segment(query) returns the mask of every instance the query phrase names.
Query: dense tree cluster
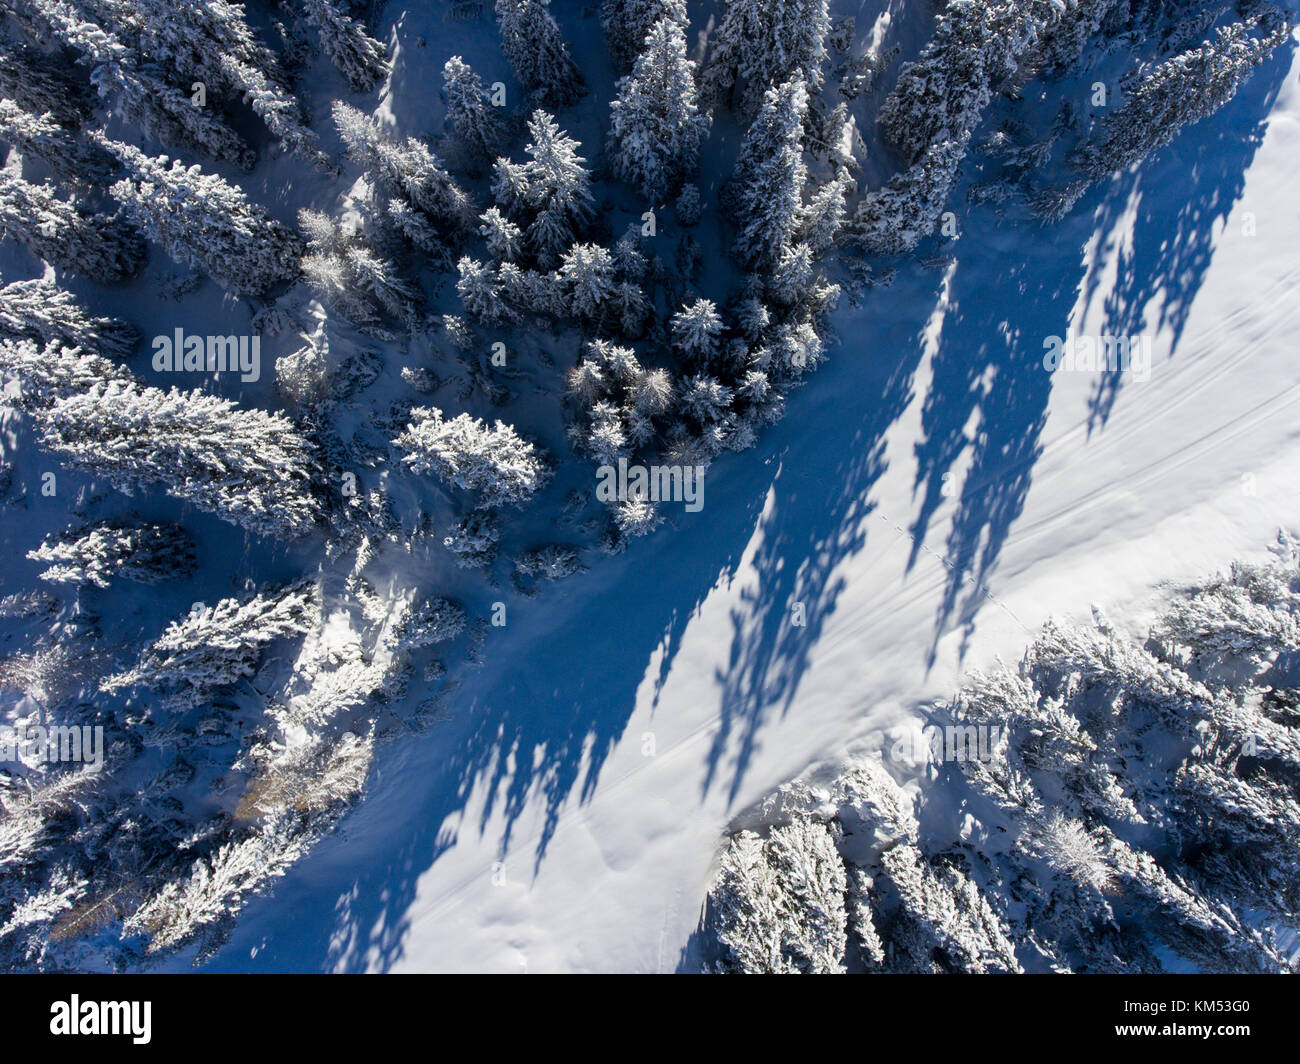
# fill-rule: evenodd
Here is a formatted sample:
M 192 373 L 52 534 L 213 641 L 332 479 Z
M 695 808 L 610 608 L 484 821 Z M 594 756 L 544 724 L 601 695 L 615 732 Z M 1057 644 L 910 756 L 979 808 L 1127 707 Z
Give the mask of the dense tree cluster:
M 1268 565 L 1240 565 L 1179 597 L 1142 645 L 1099 620 L 1092 630 L 1048 624 L 1014 671 L 975 675 L 937 718 L 963 733 L 993 735 L 983 753 L 939 759 L 934 783 L 959 794 L 968 820 L 959 837 L 919 826 L 928 790 L 907 794 L 881 759 L 867 758 L 850 764 L 829 788 L 788 787 L 769 803 L 773 826 L 766 838 L 746 830 L 732 839 L 709 899 L 719 971 L 890 972 L 1089 971 L 1099 972 L 1192 971 L 1274 972 L 1294 970 L 1287 941 L 1296 934 L 1300 743 L 1298 700 L 1286 662 L 1298 646 L 1297 542 L 1284 536 Z

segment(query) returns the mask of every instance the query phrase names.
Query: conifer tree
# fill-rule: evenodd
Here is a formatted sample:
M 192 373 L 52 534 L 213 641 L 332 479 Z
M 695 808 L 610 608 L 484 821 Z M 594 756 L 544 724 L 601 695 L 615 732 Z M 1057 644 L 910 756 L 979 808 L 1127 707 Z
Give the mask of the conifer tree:
M 791 242 L 800 225 L 803 193 L 807 173 L 802 151 L 802 128 L 808 100 L 807 88 L 797 76 L 766 92 L 762 109 L 742 142 L 727 197 L 738 231 L 733 248 L 739 259 L 748 265 L 774 264 L 784 247 Z
M 69 347 L 80 347 L 92 353 L 121 357 L 130 353 L 138 339 L 138 332 L 131 326 L 116 319 L 89 316 L 78 304 L 71 293 L 45 278 L 27 281 L 17 281 L 0 288 L 0 333 L 15 339 L 28 338 L 45 342 L 58 341 Z
M 256 158 L 252 150 L 216 113 L 214 108 L 194 106 L 189 95 L 168 82 L 146 64 L 117 35 L 100 25 L 104 20 L 66 0 L 43 0 L 31 9 L 55 37 L 82 54 L 83 61 L 91 67 L 91 81 L 101 96 L 115 103 L 124 117 L 149 137 L 163 144 L 179 142 L 249 170 Z
M 296 233 L 271 219 L 261 207 L 249 203 L 243 191 L 216 175 L 204 173 L 197 165 L 187 167 L 164 156 L 153 157 L 120 142 L 104 140 L 104 145 L 124 164 L 128 175 L 108 189 L 127 214 L 176 261 L 195 266 L 237 294 L 261 294 L 274 285 L 297 276 L 303 247 Z
M 317 505 L 309 490 L 311 459 L 307 444 L 286 417 L 257 410 L 240 410 L 231 401 L 200 392 L 167 391 L 115 379 L 60 398 L 40 417 L 41 442 L 77 469 L 105 480 L 129 496 L 157 484 L 170 494 L 259 535 L 294 536 L 307 532 L 317 516 Z
M 695 169 L 701 144 L 707 136 L 711 120 L 699 111 L 695 81 L 695 66 L 686 56 L 686 46 L 680 23 L 663 17 L 648 32 L 631 74 L 618 82 L 618 97 L 611 105 L 611 145 L 615 174 L 634 186 L 655 205 Z
M 106 284 L 121 281 L 134 274 L 144 259 L 145 249 L 139 234 L 116 217 L 87 214 L 69 202 L 57 198 L 51 184 L 33 184 L 10 172 L 0 173 L 0 233 L 20 240 L 35 254 L 54 266 Z
M 520 438 L 512 427 L 498 420 L 493 428 L 467 414 L 447 420 L 438 408 L 418 407 L 411 411 L 412 420 L 406 431 L 393 442 L 406 453 L 402 460 L 416 473 L 430 473 L 461 488 L 478 493 L 480 507 L 492 508 L 525 502 L 549 476 L 538 448 Z
M 377 121 L 342 101 L 336 101 L 332 110 L 335 123 L 351 158 L 358 163 L 392 196 L 402 198 L 421 211 L 433 222 L 453 232 L 465 229 L 472 222 L 473 212 L 469 197 L 442 165 L 441 160 L 419 141 L 409 137 L 397 142 L 388 137 Z
M 299 0 L 306 21 L 317 30 L 322 48 L 346 79 L 354 92 L 369 91 L 388 74 L 388 59 L 385 47 L 367 33 L 363 25 L 340 8 L 337 0 Z
M 688 27 L 689 21 L 684 0 L 603 0 L 600 9 L 600 16 L 608 48 L 616 70 L 620 73 L 630 71 L 638 56 L 643 50 L 646 37 L 658 22 L 666 19 L 678 26 L 684 34 Z
M 83 140 L 57 122 L 50 113 L 33 114 L 24 110 L 11 99 L 0 99 L 0 141 L 5 141 L 25 155 L 38 157 L 56 171 L 62 180 L 93 185 L 106 182 L 116 168 L 116 162 L 100 148 Z
M 495 157 L 503 138 L 502 124 L 496 109 L 491 105 L 481 79 L 460 56 L 453 56 L 445 64 L 443 70 L 443 88 L 447 109 L 447 118 L 471 161 L 480 165 L 488 163 Z
M 741 110 L 749 116 L 759 109 L 769 88 L 798 77 L 812 93 L 819 91 L 823 83 L 822 66 L 826 55 L 825 39 L 830 27 L 827 0 L 728 0 L 703 77 L 704 99 L 710 104 L 724 100 L 742 83 Z
M 583 79 L 563 39 L 558 25 L 548 8 L 549 0 L 495 0 L 495 9 L 500 31 L 502 51 L 525 93 L 536 93 L 539 102 L 553 109 L 573 103 L 582 93 Z
M 131 525 L 104 523 L 75 533 L 47 537 L 40 547 L 28 552 L 26 558 L 49 565 L 39 576 L 44 580 L 57 583 L 90 584 L 100 588 L 107 588 L 113 578 L 120 578 L 147 584 L 188 576 L 197 567 L 193 540 L 180 526 L 172 524 L 149 524 Z

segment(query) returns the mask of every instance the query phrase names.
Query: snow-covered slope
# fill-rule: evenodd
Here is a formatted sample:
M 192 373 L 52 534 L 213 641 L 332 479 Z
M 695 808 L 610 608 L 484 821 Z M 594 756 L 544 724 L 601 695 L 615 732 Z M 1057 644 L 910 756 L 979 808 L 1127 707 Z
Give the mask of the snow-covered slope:
M 964 669 L 1017 653 L 1044 618 L 1104 607 L 1111 621 L 1141 627 L 1151 590 L 1263 552 L 1276 526 L 1300 524 L 1300 378 L 1292 339 L 1300 322 L 1300 218 L 1291 195 L 1300 134 L 1300 95 L 1291 49 L 1280 52 L 1222 113 L 1190 129 L 1138 173 L 1092 193 L 1062 225 L 1043 229 L 964 206 L 950 260 L 902 266 L 892 287 L 871 289 L 834 319 L 841 343 L 757 449 L 711 467 L 703 509 L 536 599 L 518 603 L 484 648 L 488 667 L 468 675 L 447 702 L 450 720 L 382 752 L 361 806 L 246 915 L 209 967 L 217 970 L 658 971 L 694 968 L 693 931 L 724 834 L 773 786 L 851 747 L 876 747 L 925 700 L 951 693 Z M 1153 358 L 1149 380 L 1042 368 L 1044 339 L 1073 332 L 1150 335 Z M 565 19 L 579 49 L 595 20 Z

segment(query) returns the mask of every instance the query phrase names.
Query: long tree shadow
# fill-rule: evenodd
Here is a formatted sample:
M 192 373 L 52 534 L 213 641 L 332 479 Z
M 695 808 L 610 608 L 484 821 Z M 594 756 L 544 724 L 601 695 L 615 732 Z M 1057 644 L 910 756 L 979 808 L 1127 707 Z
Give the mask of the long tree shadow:
M 854 330 L 855 342 L 836 347 L 834 357 L 848 365 L 828 397 L 840 404 L 824 413 L 805 410 L 802 416 L 818 426 L 815 440 L 803 440 L 804 454 L 788 454 L 790 474 L 784 464 L 772 484 L 766 510 L 755 531 L 761 541 L 752 560 L 754 587 L 741 593 L 742 607 L 731 610 L 732 640 L 726 667 L 715 676 L 721 688 L 718 726 L 712 741 L 701 791 L 705 796 L 727 770 L 728 801 L 735 800 L 758 744 L 758 735 L 774 709 L 785 716 L 807 669 L 810 655 L 846 584 L 836 571 L 841 562 L 867 548 L 868 519 L 875 509 L 870 490 L 887 468 L 885 434 L 913 398 L 913 380 L 922 352 L 922 334 L 937 299 L 938 276 L 929 270 L 909 277 L 871 302 L 877 325 Z M 860 419 L 837 415 L 846 389 L 871 398 Z
M 1117 280 L 1105 299 L 1103 334 L 1125 338 L 1167 330 L 1171 333 L 1170 358 L 1176 353 L 1196 296 L 1205 280 L 1222 227 L 1245 191 L 1247 173 L 1268 129 L 1268 119 L 1293 61 L 1294 41 L 1277 51 L 1243 87 L 1236 98 L 1219 113 L 1187 129 L 1174 143 L 1146 160 L 1140 168 L 1105 187 L 1096 216 L 1097 231 L 1108 234 L 1134 217 L 1126 245 L 1117 249 Z M 1105 425 L 1126 377 L 1121 367 L 1104 368 L 1089 406 L 1089 431 Z M 1179 189 L 1179 195 L 1168 195 L 1170 187 Z

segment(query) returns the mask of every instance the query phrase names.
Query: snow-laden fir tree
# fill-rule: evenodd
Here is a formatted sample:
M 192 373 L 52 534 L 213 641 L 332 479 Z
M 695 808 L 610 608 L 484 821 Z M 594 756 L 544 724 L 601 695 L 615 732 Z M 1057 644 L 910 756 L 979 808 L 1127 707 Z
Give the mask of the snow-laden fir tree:
M 256 295 L 298 275 L 303 245 L 295 232 L 272 219 L 262 207 L 250 203 L 242 190 L 214 174 L 206 174 L 196 165 L 188 166 L 164 156 L 152 157 L 128 145 L 105 139 L 103 143 L 126 166 L 127 176 L 110 187 L 109 192 L 122 206 L 126 215 L 177 262 L 197 267 L 238 295 Z
M 807 88 L 801 78 L 795 77 L 766 91 L 762 108 L 743 140 L 727 192 L 727 203 L 738 231 L 732 248 L 739 259 L 747 265 L 770 265 L 777 261 L 783 248 L 791 242 L 800 225 L 807 171 L 803 159 L 802 130 L 808 104 Z
M 101 682 L 103 691 L 113 692 L 128 688 L 147 688 L 165 695 L 170 705 L 178 708 L 199 704 L 220 689 L 252 675 L 264 649 L 275 641 L 303 635 L 319 621 L 320 593 L 315 584 L 305 581 L 283 587 L 263 590 L 246 599 L 226 598 L 211 606 L 197 602 L 185 618 L 173 622 L 143 651 L 134 666 Z
M 361 22 L 347 14 L 336 0 L 297 0 L 308 23 L 317 31 L 322 48 L 346 79 L 354 92 L 361 92 L 373 89 L 388 73 L 388 58 L 384 46 L 368 34 Z
M 948 199 L 969 140 L 968 132 L 956 141 L 942 141 L 928 148 L 919 162 L 896 175 L 883 187 L 864 196 L 849 227 L 850 232 L 870 254 L 891 255 L 909 251 L 936 229 Z
M 58 341 L 68 347 L 79 347 L 88 352 L 117 357 L 126 357 L 134 348 L 140 336 L 135 328 L 117 319 L 91 316 L 76 301 L 72 294 L 52 281 L 44 278 L 14 282 L 0 289 L 0 334 L 15 339 L 31 339 L 45 342 Z
M 844 866 L 826 824 L 805 815 L 774 829 L 766 840 L 747 830 L 736 835 L 723 855 L 720 871 L 709 897 L 723 954 L 716 965 L 719 972 L 754 974 L 775 973 L 834 974 L 844 972 L 847 922 L 845 899 L 847 884 Z
M 947 141 L 954 142 L 973 131 L 997 84 L 1014 74 L 1021 59 L 1032 48 L 1045 30 L 1056 24 L 1066 4 L 1049 0 L 951 0 L 936 21 L 934 33 L 916 61 L 905 65 L 894 89 L 881 106 L 878 121 L 887 140 L 902 153 L 909 164 L 917 162 L 930 146 Z
M 1106 18 L 1119 7 L 1127 5 L 1127 0 L 1070 0 L 1057 23 L 1045 31 L 1039 48 L 1042 64 L 1052 71 L 1065 71 L 1083 55 L 1089 41 L 1097 32 Z
M 407 610 L 394 625 L 392 638 L 395 646 L 406 651 L 418 649 L 456 638 L 464 631 L 466 625 L 464 609 L 449 600 L 439 598 L 426 601 Z
M 480 216 L 479 234 L 483 236 L 491 254 L 499 261 L 513 261 L 519 256 L 523 245 L 523 231 L 511 221 L 496 207 L 491 207 Z
M 29 183 L 8 170 L 0 173 L 0 234 L 20 240 L 36 255 L 51 265 L 102 283 L 112 283 L 126 279 L 135 273 L 144 258 L 144 243 L 136 232 L 117 217 L 86 213 L 73 204 L 58 198 L 52 185 Z
M 116 169 L 115 161 L 99 147 L 84 140 L 57 122 L 50 113 L 34 114 L 25 110 L 11 99 L 0 99 L 0 139 L 24 154 L 39 158 L 51 167 L 63 180 L 93 185 L 107 181 Z
M 842 171 L 836 177 L 817 188 L 808 201 L 801 214 L 798 236 L 810 249 L 814 255 L 821 255 L 832 247 L 843 227 L 846 214 L 846 201 L 849 191 L 857 187 L 850 173 Z
M 215 108 L 194 106 L 190 94 L 172 85 L 116 35 L 104 27 L 98 12 L 65 0 L 42 0 L 30 8 L 54 37 L 81 53 L 83 62 L 91 68 L 90 81 L 121 116 L 148 137 L 162 144 L 182 143 L 221 159 L 250 170 L 256 157 L 249 145 L 218 117 Z
M 700 147 L 708 134 L 711 119 L 699 110 L 695 78 L 695 64 L 688 59 L 682 25 L 667 16 L 655 23 L 647 34 L 631 74 L 618 82 L 618 97 L 611 104 L 611 150 L 615 175 L 634 186 L 654 205 L 670 193 L 696 168 Z
M 104 480 L 129 495 L 156 485 L 170 494 L 259 535 L 292 536 L 304 534 L 313 524 L 319 509 L 308 488 L 312 461 L 307 443 L 284 415 L 238 409 L 232 401 L 197 391 L 163 390 L 116 379 L 58 399 L 40 418 L 41 442 L 73 467 Z
M 670 320 L 670 328 L 674 345 L 696 364 L 708 365 L 719 349 L 724 324 L 715 304 L 709 300 L 701 298 L 681 308 Z
M 830 25 L 827 0 L 728 0 L 702 79 L 704 99 L 711 105 L 733 96 L 738 86 L 744 88 L 739 101 L 744 114 L 752 114 L 762 105 L 767 89 L 798 77 L 813 93 L 819 91 L 823 83 L 822 67 L 826 56 L 825 41 Z
M 583 89 L 583 80 L 548 6 L 550 0 L 495 0 L 495 10 L 501 36 L 501 48 L 519 83 L 528 94 L 536 93 L 538 101 L 553 109 L 570 104 L 580 96 Z
M 197 566 L 193 539 L 179 525 L 149 523 L 130 525 L 109 522 L 93 526 L 86 530 L 47 537 L 41 546 L 27 553 L 27 559 L 49 565 L 39 576 L 53 583 L 87 584 L 106 589 L 114 576 L 148 585 L 188 576 Z
M 300 262 L 304 279 L 323 303 L 354 324 L 378 336 L 387 336 L 387 331 L 377 325 L 383 317 L 411 320 L 417 299 L 413 289 L 401 276 L 395 265 L 368 246 L 357 231 L 343 228 L 322 212 L 304 209 L 299 212 L 299 227 L 307 240 L 308 252 Z
M 499 525 L 489 512 L 476 512 L 458 520 L 452 525 L 449 535 L 444 538 L 443 543 L 456 557 L 458 565 L 464 568 L 487 568 L 496 557 L 500 535 Z
M 536 110 L 528 123 L 530 139 L 525 148 L 530 160 L 520 165 L 499 157 L 494 166 L 492 188 L 497 204 L 524 229 L 528 248 L 544 267 L 553 266 L 595 216 L 595 206 L 584 158 L 578 154 L 579 143 L 560 129 L 553 116 L 542 110 Z
M 406 432 L 394 440 L 395 445 L 406 452 L 401 460 L 417 474 L 430 473 L 449 483 L 478 494 L 480 507 L 491 508 L 524 502 L 544 483 L 549 474 L 538 448 L 519 437 L 512 427 L 498 420 L 493 428 L 466 413 L 447 420 L 438 408 L 418 407 L 411 410 L 411 421 Z
M 915 846 L 904 844 L 887 849 L 881 856 L 883 879 L 899 898 L 901 911 L 896 942 L 915 970 L 931 971 L 936 950 L 949 969 L 974 974 L 991 972 L 1014 973 L 1022 971 L 1008 929 L 975 883 L 958 868 L 928 861 Z
M 78 129 L 89 119 L 92 109 L 92 95 L 86 82 L 72 74 L 58 56 L 47 54 L 30 45 L 20 45 L 7 41 L 0 43 L 0 97 L 10 100 L 30 113 L 49 116 L 55 121 L 71 129 Z
M 183 87 L 202 82 L 206 94 L 216 99 L 226 96 L 242 98 L 285 148 L 322 165 L 327 162 L 292 93 L 284 86 L 273 53 L 257 40 L 245 19 L 243 6 L 222 0 L 211 0 L 202 4 L 176 4 L 168 0 L 80 0 L 111 23 L 124 40 L 131 41 L 138 53 L 174 75 Z
M 286 812 L 259 822 L 252 830 L 230 838 L 209 854 L 199 858 L 186 873 L 167 882 L 130 912 L 123 923 L 124 935 L 146 937 L 149 953 L 174 949 L 198 939 L 202 943 L 200 957 L 223 942 L 222 933 L 237 912 L 269 881 L 284 875 L 306 852 L 317 833 L 305 830 L 301 816 Z
M 504 130 L 496 108 L 492 106 L 481 79 L 460 56 L 452 56 L 445 64 L 443 70 L 443 92 L 446 102 L 446 114 L 458 140 L 472 164 L 480 165 L 490 163 L 495 157 L 502 143 Z
M 90 350 L 68 346 L 61 340 L 55 339 L 42 344 L 30 339 L 0 340 L 0 374 L 18 384 L 18 393 L 9 400 L 20 409 L 39 412 L 47 411 L 58 400 L 112 380 L 128 382 L 132 380 L 130 373 L 123 367 Z
M 666 19 L 677 25 L 684 34 L 689 24 L 685 0 L 601 0 L 600 15 L 607 45 L 616 70 L 620 73 L 629 71 L 643 48 L 647 36 L 658 22 Z
M 594 244 L 574 244 L 562 257 L 558 273 L 560 288 L 573 316 L 590 320 L 598 318 L 614 295 L 615 273 L 611 255 L 606 249 Z
M 440 159 L 418 140 L 409 137 L 399 142 L 391 139 L 376 120 L 342 101 L 335 101 L 332 112 L 335 124 L 351 158 L 362 166 L 389 195 L 402 198 L 421 211 L 432 221 L 452 232 L 468 227 L 472 222 L 473 210 L 470 198 L 443 166 Z
M 1213 40 L 1160 64 L 1139 80 L 1119 108 L 1104 115 L 1098 138 L 1079 152 L 1076 162 L 1094 181 L 1141 162 L 1149 153 L 1171 142 L 1182 127 L 1211 115 L 1231 100 L 1249 77 L 1290 34 L 1285 22 L 1250 20 L 1218 29 Z M 1255 29 L 1264 29 L 1259 35 L 1252 35 Z
M 502 266 L 496 269 L 472 257 L 464 256 L 457 263 L 458 279 L 456 285 L 457 291 L 465 310 L 484 325 L 495 326 L 507 321 L 516 322 L 520 319 L 519 311 L 507 300 L 501 273 Z
M 520 554 L 515 560 L 515 569 L 518 574 L 548 580 L 558 580 L 582 571 L 580 555 L 576 549 L 556 544 L 549 544 L 540 548 Z

